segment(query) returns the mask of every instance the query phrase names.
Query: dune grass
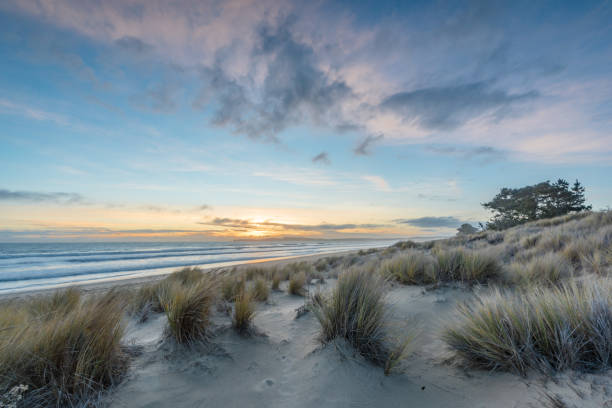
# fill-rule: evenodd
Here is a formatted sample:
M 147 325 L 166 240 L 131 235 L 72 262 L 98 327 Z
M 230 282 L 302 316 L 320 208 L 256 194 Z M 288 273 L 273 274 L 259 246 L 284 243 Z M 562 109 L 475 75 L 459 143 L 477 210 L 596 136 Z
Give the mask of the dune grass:
M 612 362 L 612 287 L 608 279 L 579 283 L 574 281 L 550 288 L 536 287 L 526 292 L 507 293 L 497 290 L 487 296 L 478 297 L 474 302 L 459 305 L 457 319 L 444 331 L 443 338 L 449 346 L 467 361 L 482 368 L 512 371 L 524 375 L 530 369 L 552 372 L 567 369 L 596 370 L 609 368 Z
M 253 300 L 263 302 L 267 301 L 269 296 L 269 289 L 267 281 L 260 277 L 256 279 L 251 288 L 250 293 Z
M 382 262 L 380 266 L 380 272 L 387 278 L 395 280 L 403 284 L 434 284 L 442 282 L 458 281 L 471 284 L 476 283 L 485 283 L 500 276 L 501 268 L 495 257 L 481 252 L 452 249 L 447 250 L 438 248 L 432 252 L 433 256 L 429 253 L 413 250 L 398 254 L 389 259 Z
M 228 276 L 222 279 L 221 286 L 221 292 L 224 299 L 229 302 L 233 302 L 239 294 L 245 290 L 245 286 L 246 284 L 244 276 Z
M 236 298 L 234 308 L 234 312 L 232 316 L 232 325 L 235 330 L 242 334 L 246 334 L 249 332 L 252 325 L 252 321 L 255 314 L 255 305 L 251 293 L 243 290 Z
M 320 339 L 324 344 L 338 338 L 343 338 L 363 355 L 367 359 L 376 364 L 384 367 L 387 374 L 391 371 L 404 356 L 409 341 L 396 342 L 389 334 L 387 330 L 389 324 L 386 306 L 384 301 L 386 283 L 383 277 L 363 268 L 348 270 L 340 276 L 336 287 L 327 299 L 319 294 L 311 302 L 311 307 L 321 327 L 320 332 Z
M 381 274 L 386 278 L 393 279 L 404 284 L 430 284 L 438 281 L 437 272 L 437 266 L 434 258 L 427 253 L 416 251 L 409 251 L 405 253 L 396 255 L 389 259 L 381 263 L 380 270 Z
M 171 336 L 177 343 L 186 344 L 205 339 L 207 334 L 207 330 L 210 324 L 210 313 L 214 302 L 217 289 L 212 280 L 200 279 L 198 282 L 188 286 L 179 281 L 171 282 L 169 284 L 162 286 L 159 296 L 161 306 L 167 317 L 168 323 L 168 331 Z
M 28 302 L 26 303 L 26 307 L 31 314 L 41 319 L 53 318 L 58 315 L 64 315 L 77 307 L 81 300 L 81 292 L 77 288 L 71 287 L 66 289 L 57 291 L 49 295 L 41 295 L 33 298 Z
M 25 385 L 29 388 L 23 406 L 74 406 L 107 387 L 117 382 L 127 367 L 127 358 L 121 345 L 121 339 L 124 333 L 123 312 L 125 305 L 124 296 L 112 291 L 102 296 L 82 300 L 76 289 L 71 289 L 31 302 L 3 305 L 0 309 L 0 394 L 4 394 L 16 386 Z M 50 306 L 45 313 L 41 313 L 41 304 Z
M 281 290 L 280 289 L 281 276 L 277 271 L 272 278 L 271 289 L 277 291 Z
M 508 277 L 512 283 L 522 286 L 530 286 L 538 284 L 545 285 L 555 285 L 572 276 L 572 266 L 564 257 L 556 253 L 547 253 L 542 256 L 534 258 L 526 264 L 514 263 L 509 266 Z
M 289 294 L 303 296 L 304 294 L 304 286 L 306 282 L 306 275 L 304 271 L 299 271 L 291 276 L 289 280 L 288 291 Z

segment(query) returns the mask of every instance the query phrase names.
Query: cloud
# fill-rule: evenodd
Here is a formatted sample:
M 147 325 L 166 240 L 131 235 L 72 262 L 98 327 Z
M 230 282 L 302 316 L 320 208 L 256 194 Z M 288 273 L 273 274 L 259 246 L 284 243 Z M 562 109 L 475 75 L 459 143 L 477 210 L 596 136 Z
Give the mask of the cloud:
M 383 134 L 376 136 L 369 135 L 353 150 L 354 154 L 359 155 L 367 156 L 371 154 L 371 145 L 376 142 L 383 139 Z
M 313 232 L 319 232 L 334 231 L 338 232 L 346 230 L 363 229 L 376 229 L 386 226 L 381 224 L 335 224 L 325 223 L 313 225 L 297 224 L 290 224 L 267 221 L 256 222 L 251 220 L 243 219 L 221 218 L 214 218 L 213 220 L 205 222 L 199 222 L 199 224 L 213 226 L 218 226 L 227 228 L 233 231 L 243 232 L 250 231 L 270 230 L 278 232 L 290 231 Z
M 129 52 L 136 54 L 142 54 L 150 51 L 154 48 L 140 39 L 136 37 L 130 36 L 124 36 L 116 40 L 115 39 L 115 44 L 122 49 Z
M 383 134 L 391 142 L 430 143 L 429 137 L 446 144 L 473 143 L 520 154 L 521 158 L 552 161 L 610 159 L 610 128 L 594 117 L 609 121 L 608 105 L 610 80 L 604 71 L 583 68 L 606 66 L 612 48 L 606 39 L 609 13 L 597 3 L 583 2 L 578 7 L 556 6 L 543 2 L 528 8 L 475 1 L 456 7 L 427 2 L 391 12 L 390 7 L 338 7 L 331 2 L 296 2 L 273 0 L 182 1 L 138 0 L 129 3 L 67 0 L 7 0 L 0 5 L 14 25 L 26 27 L 15 31 L 23 39 L 35 25 L 42 34 L 37 47 L 24 41 L 14 48 L 63 65 L 85 78 L 108 77 L 98 62 L 105 57 L 121 75 L 118 79 L 130 81 L 134 66 L 125 56 L 146 54 L 155 69 L 136 69 L 137 83 L 155 83 L 155 76 L 172 64 L 198 71 L 201 88 L 186 79 L 183 92 L 174 94 L 160 85 L 149 89 L 147 106 L 165 112 L 189 102 L 202 111 L 213 124 L 226 127 L 237 134 L 274 142 L 287 127 L 314 124 L 365 135 Z M 92 55 L 81 46 L 87 38 L 125 55 Z M 52 32 L 55 25 L 57 40 L 44 42 L 45 33 Z M 580 86 L 598 82 L 593 91 L 582 92 Z M 548 140 L 564 136 L 552 152 Z M 74 50 L 72 54 L 66 51 L 50 58 L 56 48 Z M 367 145 L 354 151 L 359 155 L 368 155 Z M 541 25 L 541 15 L 551 16 L 550 24 Z
M 363 179 L 373 184 L 378 190 L 388 192 L 392 191 L 391 187 L 389 185 L 385 179 L 379 176 L 371 175 L 365 175 L 367 176 L 362 176 Z
M 274 28 L 267 24 L 262 25 L 257 31 L 256 36 L 257 41 L 250 56 L 254 65 L 264 65 L 265 74 L 255 97 L 252 90 L 231 77 L 221 66 L 222 61 L 217 61 L 214 66 L 202 68 L 201 75 L 204 85 L 198 98 L 194 101 L 193 106 L 202 109 L 213 108 L 212 124 L 219 126 L 228 126 L 237 134 L 246 135 L 252 138 L 265 138 L 269 140 L 276 140 L 276 135 L 289 126 L 306 122 L 326 125 L 343 124 L 338 119 L 341 115 L 337 108 L 340 102 L 351 95 L 351 89 L 341 79 L 333 79 L 317 67 L 317 60 L 313 49 L 307 45 L 296 40 L 290 30 L 291 22 L 287 21 Z
M 320 163 L 328 165 L 331 164 L 331 160 L 330 160 L 327 152 L 322 152 L 312 158 L 312 162 L 316 163 Z
M 22 116 L 31 119 L 39 121 L 51 121 L 61 125 L 68 125 L 69 123 L 67 119 L 60 115 L 33 107 L 27 105 L 15 103 L 5 99 L 0 99 L 0 114 L 9 114 Z
M 396 93 L 385 98 L 380 105 L 381 110 L 392 111 L 402 116 L 404 120 L 416 122 L 421 127 L 434 130 L 454 130 L 468 121 L 486 114 L 494 114 L 501 117 L 511 105 L 532 100 L 538 97 L 539 93 L 534 90 L 522 93 L 511 93 L 498 89 L 492 89 L 488 82 L 481 81 L 464 84 L 441 87 L 424 88 L 412 91 Z
M 83 197 L 79 194 L 75 193 L 57 192 L 50 192 L 52 193 L 45 192 L 23 191 L 12 191 L 4 189 L 0 189 L 0 201 L 17 201 L 40 202 L 52 202 L 66 204 L 83 203 Z
M 434 153 L 459 157 L 468 160 L 475 160 L 481 163 L 488 163 L 505 159 L 507 155 L 507 152 L 488 146 L 469 147 L 453 146 L 437 146 L 427 146 L 426 149 Z
M 422 228 L 455 228 L 466 222 L 459 219 L 455 217 L 450 216 L 442 217 L 424 217 L 408 219 L 400 219 L 392 220 L 396 223 L 401 224 L 406 224 Z

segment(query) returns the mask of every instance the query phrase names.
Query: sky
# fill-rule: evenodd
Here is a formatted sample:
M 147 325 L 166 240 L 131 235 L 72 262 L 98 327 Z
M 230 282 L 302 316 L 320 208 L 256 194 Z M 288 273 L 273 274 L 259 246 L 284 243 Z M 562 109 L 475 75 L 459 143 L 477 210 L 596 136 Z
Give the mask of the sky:
M 335 1 L 233 0 L 221 1 L 105 0 L 2 0 L 0 10 L 0 242 L 51 240 L 212 240 L 291 237 L 328 238 L 402 238 L 451 235 L 460 224 L 484 222 L 491 216 L 481 207 L 503 187 L 518 187 L 561 178 L 585 184 L 587 201 L 596 209 L 608 208 L 612 201 L 612 9 L 611 1 Z

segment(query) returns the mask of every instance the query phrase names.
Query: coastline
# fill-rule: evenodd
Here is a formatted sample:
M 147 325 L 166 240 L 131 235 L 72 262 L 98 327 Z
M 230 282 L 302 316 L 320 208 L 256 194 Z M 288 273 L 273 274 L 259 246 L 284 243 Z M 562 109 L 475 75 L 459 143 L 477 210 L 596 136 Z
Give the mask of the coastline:
M 122 289 L 128 289 L 137 287 L 143 284 L 157 281 L 163 279 L 176 270 L 182 268 L 176 268 L 166 273 L 121 279 L 112 279 L 100 281 L 88 281 L 59 285 L 43 288 L 39 288 L 14 292 L 0 293 L 0 301 L 15 299 L 23 299 L 38 295 L 52 292 L 70 287 L 77 287 L 85 294 L 93 294 L 106 291 L 113 288 Z M 220 270 L 225 270 L 233 268 L 244 268 L 251 265 L 274 266 L 282 266 L 292 262 L 308 261 L 313 262 L 321 258 L 332 256 L 347 255 L 352 253 L 356 253 L 360 250 L 350 250 L 346 251 L 336 251 L 305 255 L 288 256 L 275 258 L 259 259 L 243 262 L 235 265 L 222 267 L 216 266 L 200 266 L 205 273 L 213 273 Z

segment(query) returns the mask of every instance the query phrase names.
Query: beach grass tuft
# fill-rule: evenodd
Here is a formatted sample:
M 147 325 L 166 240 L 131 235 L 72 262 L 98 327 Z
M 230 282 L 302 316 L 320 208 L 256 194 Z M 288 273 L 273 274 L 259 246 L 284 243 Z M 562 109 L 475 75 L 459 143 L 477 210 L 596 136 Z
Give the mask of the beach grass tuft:
M 215 299 L 216 289 L 214 283 L 210 280 L 201 279 L 197 284 L 188 286 L 176 281 L 162 287 L 159 296 L 161 306 L 167 316 L 169 333 L 177 343 L 186 344 L 205 339 L 210 322 L 210 313 Z
M 393 342 L 386 329 L 389 323 L 385 304 L 386 282 L 383 277 L 364 268 L 358 268 L 347 271 L 340 275 L 337 285 L 329 297 L 325 298 L 319 294 L 311 300 L 311 307 L 320 325 L 320 339 L 324 344 L 338 338 L 344 338 L 367 359 L 375 364 L 385 367 L 385 372 L 389 373 L 404 356 L 409 342 Z
M 524 375 L 531 368 L 549 373 L 566 369 L 597 370 L 609 368 L 612 362 L 612 286 L 608 279 L 582 282 L 571 281 L 554 287 L 534 287 L 525 292 L 509 293 L 497 290 L 486 296 L 478 296 L 474 302 L 461 304 L 458 308 L 458 315 L 455 321 L 446 328 L 443 338 L 449 346 L 467 361 L 482 368 L 512 371 Z
M 255 306 L 251 292 L 243 291 L 236 297 L 232 319 L 232 325 L 240 334 L 246 334 L 250 331 L 255 313 Z
M 300 271 L 295 273 L 291 276 L 289 280 L 288 291 L 289 294 L 303 296 L 304 294 L 304 286 L 306 282 L 306 275 L 304 271 Z
M 75 406 L 119 380 L 127 368 L 127 358 L 121 345 L 121 341 L 125 329 L 122 317 L 125 306 L 124 296 L 115 291 L 111 291 L 101 296 L 80 299 L 76 291 L 70 289 L 31 303 L 3 305 L 0 310 L 0 394 L 4 394 L 15 387 L 22 385 L 28 388 L 22 406 Z M 40 305 L 44 302 L 51 307 L 46 313 L 41 313 Z

